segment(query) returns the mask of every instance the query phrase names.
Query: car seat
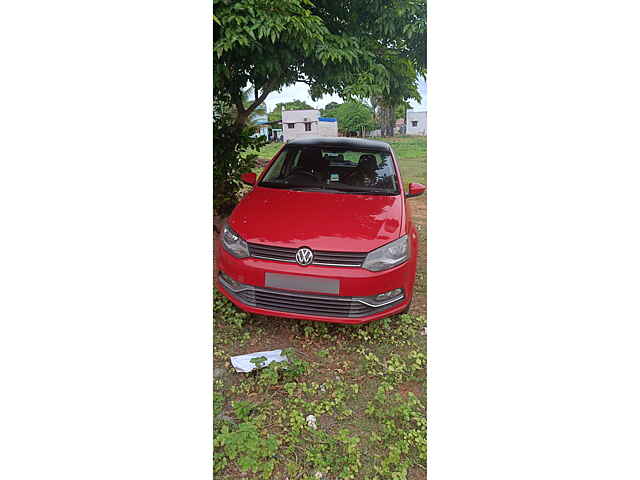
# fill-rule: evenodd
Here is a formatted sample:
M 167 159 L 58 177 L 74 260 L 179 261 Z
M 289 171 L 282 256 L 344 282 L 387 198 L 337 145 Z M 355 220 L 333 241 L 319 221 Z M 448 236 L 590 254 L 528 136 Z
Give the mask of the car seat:
M 320 149 L 315 147 L 307 147 L 302 149 L 301 156 L 298 164 L 292 172 L 287 178 L 287 183 L 305 185 L 312 185 L 320 182 L 320 176 L 317 174 L 323 163 L 322 153 Z
M 360 156 L 358 164 L 355 171 L 349 176 L 348 181 L 351 185 L 360 186 L 370 186 L 375 184 L 377 179 L 376 171 L 379 170 L 375 156 L 371 154 L 364 154 Z

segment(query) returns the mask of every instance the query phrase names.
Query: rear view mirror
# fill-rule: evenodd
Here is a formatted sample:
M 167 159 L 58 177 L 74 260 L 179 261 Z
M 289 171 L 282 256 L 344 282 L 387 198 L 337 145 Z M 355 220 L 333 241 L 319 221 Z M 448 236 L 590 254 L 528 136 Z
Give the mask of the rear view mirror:
M 426 189 L 427 188 L 423 185 L 419 183 L 413 183 L 413 182 L 409 184 L 409 191 L 404 195 L 408 198 L 415 197 L 420 195 L 423 194 Z
M 257 181 L 257 177 L 255 173 L 245 173 L 240 175 L 240 177 L 243 182 L 249 185 L 255 185 L 256 181 Z

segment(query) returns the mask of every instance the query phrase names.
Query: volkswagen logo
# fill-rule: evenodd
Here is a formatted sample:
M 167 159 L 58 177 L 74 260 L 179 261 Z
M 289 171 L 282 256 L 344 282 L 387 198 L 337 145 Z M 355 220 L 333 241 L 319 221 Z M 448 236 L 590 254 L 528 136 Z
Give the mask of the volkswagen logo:
M 296 259 L 297 263 L 303 266 L 306 266 L 312 263 L 313 259 L 313 251 L 306 247 L 302 247 L 297 250 L 296 255 Z

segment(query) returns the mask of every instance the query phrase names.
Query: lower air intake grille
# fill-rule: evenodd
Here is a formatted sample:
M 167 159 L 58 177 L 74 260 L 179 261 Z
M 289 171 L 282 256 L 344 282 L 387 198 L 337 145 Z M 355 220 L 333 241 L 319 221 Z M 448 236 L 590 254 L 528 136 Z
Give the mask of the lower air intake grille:
M 238 298 L 248 305 L 276 312 L 289 312 L 319 316 L 352 318 L 365 316 L 391 307 L 393 305 L 386 305 L 382 307 L 373 307 L 360 302 L 349 297 L 339 297 L 335 296 L 303 294 L 291 292 L 278 291 L 264 288 L 253 287 L 249 289 L 235 293 Z

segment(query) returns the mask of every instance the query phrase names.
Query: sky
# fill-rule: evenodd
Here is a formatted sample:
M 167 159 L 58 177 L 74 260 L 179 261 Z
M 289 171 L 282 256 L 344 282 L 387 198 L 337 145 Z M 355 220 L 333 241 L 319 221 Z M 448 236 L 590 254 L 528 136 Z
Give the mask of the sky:
M 308 104 L 318 109 L 324 108 L 329 103 L 333 101 L 342 103 L 343 99 L 336 95 L 325 95 L 317 101 L 312 101 L 309 92 L 309 88 L 307 84 L 299 82 L 295 84 L 284 88 L 279 92 L 273 92 L 269 94 L 265 101 L 269 112 L 271 112 L 277 103 L 292 101 L 296 99 L 304 101 Z M 422 98 L 421 102 L 411 101 L 412 109 L 427 111 L 427 87 L 425 79 L 419 76 L 418 83 L 418 89 Z

